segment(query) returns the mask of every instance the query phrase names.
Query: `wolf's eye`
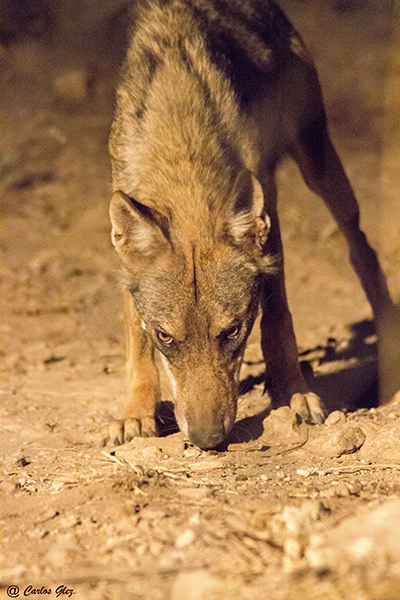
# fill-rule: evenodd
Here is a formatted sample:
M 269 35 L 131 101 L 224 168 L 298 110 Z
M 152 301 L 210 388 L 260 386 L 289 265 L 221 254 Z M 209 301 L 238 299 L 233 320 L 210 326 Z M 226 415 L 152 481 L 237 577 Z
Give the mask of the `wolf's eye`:
M 165 346 L 169 346 L 171 345 L 173 341 L 173 337 L 165 332 L 161 330 L 156 330 L 156 335 L 160 343 Z
M 239 336 L 241 330 L 241 326 L 240 324 L 236 324 L 224 331 L 224 335 L 226 339 L 230 340 L 234 340 L 235 339 Z

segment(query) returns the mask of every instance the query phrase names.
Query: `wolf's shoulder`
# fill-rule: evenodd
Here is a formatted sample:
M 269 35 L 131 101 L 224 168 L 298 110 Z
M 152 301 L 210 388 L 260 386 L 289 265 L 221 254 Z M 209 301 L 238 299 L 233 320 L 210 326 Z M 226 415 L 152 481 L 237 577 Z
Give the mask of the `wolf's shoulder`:
M 138 8 L 136 24 L 133 35 L 132 48 L 134 53 L 142 47 L 141 56 L 145 56 L 145 64 L 150 65 L 158 61 L 162 61 L 172 47 L 179 48 L 181 58 L 195 70 L 200 56 L 204 57 L 203 52 L 199 51 L 199 42 L 206 52 L 208 59 L 232 85 L 239 101 L 244 105 L 252 101 L 264 87 L 266 78 L 275 78 L 283 67 L 296 33 L 291 24 L 277 4 L 271 0 L 141 0 Z

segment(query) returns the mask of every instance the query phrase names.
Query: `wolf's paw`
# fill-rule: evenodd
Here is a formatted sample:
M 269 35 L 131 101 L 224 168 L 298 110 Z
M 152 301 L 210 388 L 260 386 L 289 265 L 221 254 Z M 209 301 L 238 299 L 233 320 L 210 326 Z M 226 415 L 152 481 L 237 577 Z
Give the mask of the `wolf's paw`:
M 322 401 L 317 395 L 311 392 L 305 393 L 296 393 L 291 397 L 290 406 L 306 423 L 315 424 L 320 424 L 324 422 L 326 417 L 326 411 Z
M 102 433 L 103 437 L 102 442 L 102 446 L 111 445 L 116 446 L 121 445 L 130 441 L 136 437 L 152 437 L 156 435 L 156 429 L 154 417 L 147 416 L 140 419 L 136 418 L 130 418 L 112 421 L 102 427 Z

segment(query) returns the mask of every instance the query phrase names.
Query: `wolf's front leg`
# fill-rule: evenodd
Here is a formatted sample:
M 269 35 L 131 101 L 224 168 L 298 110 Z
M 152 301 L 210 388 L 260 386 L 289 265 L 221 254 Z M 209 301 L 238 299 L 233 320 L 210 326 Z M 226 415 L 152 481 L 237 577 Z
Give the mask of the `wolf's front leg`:
M 305 421 L 316 424 L 324 422 L 325 416 L 325 410 L 322 402 L 318 396 L 311 391 L 302 373 L 299 363 L 297 346 L 293 326 L 292 317 L 288 307 L 284 278 L 282 246 L 278 218 L 276 214 L 271 215 L 271 230 L 268 242 L 272 253 L 279 258 L 279 273 L 264 280 L 261 296 L 262 317 L 261 324 L 261 338 L 263 355 L 266 365 L 266 382 L 271 398 L 273 408 L 289 404 Z
M 109 423 L 106 427 L 104 444 L 119 445 L 129 441 L 135 437 L 150 437 L 156 435 L 155 416 L 155 407 L 160 398 L 160 390 L 159 375 L 153 359 L 154 353 L 152 343 L 143 329 L 140 318 L 134 305 L 133 299 L 128 290 L 124 290 L 124 313 L 126 342 L 125 403 L 124 411 L 121 419 Z

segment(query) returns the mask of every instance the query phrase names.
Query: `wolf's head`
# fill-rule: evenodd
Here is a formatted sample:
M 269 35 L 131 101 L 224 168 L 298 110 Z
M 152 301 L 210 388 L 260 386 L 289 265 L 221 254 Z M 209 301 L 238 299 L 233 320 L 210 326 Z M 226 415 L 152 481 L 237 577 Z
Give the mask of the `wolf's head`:
M 205 201 L 201 204 L 204 214 L 191 215 L 183 206 L 171 207 L 169 214 L 145 206 L 121 192 L 115 192 L 111 202 L 112 240 L 123 261 L 127 283 L 146 332 L 161 355 L 172 385 L 176 416 L 179 425 L 193 443 L 203 448 L 212 448 L 224 439 L 234 424 L 236 414 L 239 373 L 246 342 L 258 311 L 260 274 L 272 271 L 272 261 L 263 251 L 270 225 L 269 217 L 265 215 L 262 189 L 255 177 L 246 169 L 238 175 L 229 196 L 211 210 Z

